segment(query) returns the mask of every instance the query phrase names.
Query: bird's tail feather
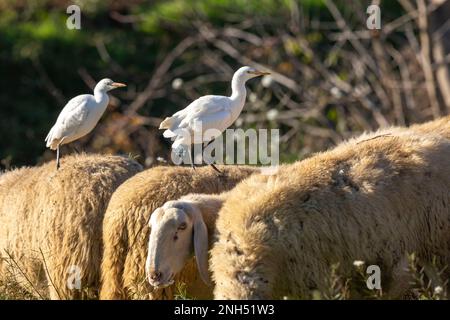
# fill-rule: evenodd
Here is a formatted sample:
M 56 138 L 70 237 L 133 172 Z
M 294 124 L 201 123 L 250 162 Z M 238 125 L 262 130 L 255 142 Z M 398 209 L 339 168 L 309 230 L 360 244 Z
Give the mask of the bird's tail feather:
M 172 125 L 174 120 L 173 117 L 166 117 L 161 123 L 159 127 L 159 129 L 170 129 Z
M 52 150 L 56 150 L 57 149 L 59 140 L 52 140 L 51 142 L 49 141 L 46 146 Z
M 45 139 L 46 143 L 46 147 L 51 149 L 52 150 L 56 150 L 57 146 L 59 142 L 59 139 L 57 139 L 53 138 L 53 133 L 54 129 L 52 126 L 52 128 L 49 132 Z
M 175 140 L 171 147 L 172 149 L 176 149 L 185 142 L 183 138 L 181 137 L 180 137 L 176 139 Z
M 45 142 L 47 142 L 47 146 L 48 148 L 48 143 L 52 134 L 53 128 L 53 126 L 47 135 L 45 139 Z
M 163 136 L 163 137 L 168 138 L 172 138 L 176 136 L 177 134 L 169 129 L 168 129 L 164 131 Z

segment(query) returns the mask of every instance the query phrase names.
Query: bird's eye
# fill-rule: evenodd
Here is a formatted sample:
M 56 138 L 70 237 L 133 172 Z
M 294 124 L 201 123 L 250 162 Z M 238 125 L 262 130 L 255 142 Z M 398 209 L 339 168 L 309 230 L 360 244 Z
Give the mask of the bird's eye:
M 173 238 L 173 239 L 175 242 L 178 238 L 177 234 L 175 234 Z
M 187 226 L 187 224 L 185 223 L 181 223 L 178 228 L 178 230 L 185 230 Z

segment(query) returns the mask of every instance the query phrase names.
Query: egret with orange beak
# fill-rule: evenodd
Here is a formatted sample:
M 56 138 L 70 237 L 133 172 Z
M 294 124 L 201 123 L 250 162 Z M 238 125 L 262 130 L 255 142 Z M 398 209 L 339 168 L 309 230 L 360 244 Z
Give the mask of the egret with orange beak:
M 177 112 L 172 116 L 167 118 L 161 122 L 159 129 L 165 129 L 163 136 L 173 140 L 172 149 L 177 149 L 181 148 L 189 153 L 191 165 L 195 169 L 191 148 L 194 143 L 201 143 L 205 146 L 219 136 L 229 127 L 234 123 L 239 116 L 245 104 L 246 98 L 246 89 L 245 85 L 247 81 L 255 77 L 269 74 L 268 72 L 264 72 L 248 66 L 243 66 L 234 73 L 231 83 L 232 95 L 228 96 L 209 95 L 198 98 L 185 108 Z M 204 134 L 207 129 L 215 129 L 216 135 L 205 136 Z M 221 172 L 211 163 L 210 165 L 221 174 Z M 195 141 L 200 136 L 203 141 Z
M 107 107 L 109 102 L 109 98 L 107 92 L 116 88 L 126 87 L 126 84 L 114 82 L 109 79 L 103 79 L 94 87 L 94 95 L 86 94 L 80 95 L 73 98 L 67 103 L 59 115 L 56 122 L 45 139 L 47 147 L 57 151 L 57 170 L 60 166 L 60 146 L 76 140 L 86 135 L 92 131 L 100 119 Z

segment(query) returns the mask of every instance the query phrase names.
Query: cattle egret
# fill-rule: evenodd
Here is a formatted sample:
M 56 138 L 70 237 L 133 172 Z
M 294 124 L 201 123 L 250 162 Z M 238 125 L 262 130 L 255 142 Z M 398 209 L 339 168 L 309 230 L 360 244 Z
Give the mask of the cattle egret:
M 46 146 L 53 150 L 57 150 L 57 170 L 60 166 L 60 146 L 76 140 L 84 136 L 93 130 L 96 125 L 103 114 L 109 102 L 109 98 L 107 92 L 116 88 L 127 86 L 121 83 L 116 83 L 109 79 L 103 79 L 94 87 L 94 95 L 87 94 L 76 96 L 67 103 L 59 115 L 55 124 L 51 129 L 46 138 Z
M 214 95 L 209 95 L 198 98 L 185 108 L 177 112 L 171 117 L 167 117 L 160 125 L 159 129 L 165 129 L 163 136 L 173 140 L 172 148 L 177 150 L 180 146 L 184 148 L 188 147 L 191 148 L 194 143 L 203 143 L 205 146 L 219 136 L 236 121 L 244 106 L 246 98 L 246 89 L 245 85 L 247 81 L 255 77 L 270 74 L 267 72 L 262 72 L 248 66 L 244 66 L 234 73 L 231 84 L 232 92 L 231 97 Z M 212 135 L 204 136 L 205 131 L 209 129 L 215 129 L 216 134 Z M 191 166 L 195 168 L 192 156 L 192 152 L 190 152 Z M 211 165 L 216 171 L 221 173 L 212 163 Z

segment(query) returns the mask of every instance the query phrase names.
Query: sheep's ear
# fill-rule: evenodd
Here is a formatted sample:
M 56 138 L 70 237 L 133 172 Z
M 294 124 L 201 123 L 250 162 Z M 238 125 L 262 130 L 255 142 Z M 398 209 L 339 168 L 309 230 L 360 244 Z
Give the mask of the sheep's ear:
M 198 211 L 193 214 L 193 232 L 194 250 L 198 267 L 199 272 L 202 279 L 205 283 L 209 285 L 210 283 L 208 268 L 208 232 L 201 213 Z

